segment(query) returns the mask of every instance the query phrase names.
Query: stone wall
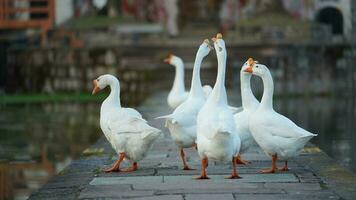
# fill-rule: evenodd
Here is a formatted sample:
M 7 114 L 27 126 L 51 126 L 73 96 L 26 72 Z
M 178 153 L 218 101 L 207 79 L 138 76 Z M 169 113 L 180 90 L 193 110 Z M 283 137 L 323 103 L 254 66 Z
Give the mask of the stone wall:
M 110 73 L 120 78 L 123 98 L 131 102 L 139 102 L 153 90 L 170 89 L 174 78 L 174 67 L 165 64 L 161 61 L 169 52 L 173 52 L 184 59 L 186 67 L 186 88 L 189 89 L 192 69 L 196 48 L 195 46 L 180 46 L 128 46 L 79 49 L 29 49 L 25 50 L 13 49 L 8 50 L 5 92 L 9 93 L 18 92 L 28 92 L 32 93 L 45 92 L 49 93 L 68 92 L 90 92 L 92 88 L 91 80 L 102 74 Z M 338 82 L 342 77 L 337 76 L 336 61 L 342 56 L 341 52 L 348 47 L 338 46 L 326 46 L 314 44 L 305 45 L 273 44 L 262 44 L 260 45 L 236 45 L 228 46 L 227 77 L 227 86 L 239 88 L 239 72 L 241 66 L 250 56 L 268 66 L 272 72 L 275 82 L 275 93 L 283 95 L 308 94 L 320 94 L 333 93 Z M 203 62 L 201 75 L 203 84 L 214 84 L 216 77 L 216 56 L 213 52 Z M 259 79 L 255 77 L 253 86 L 257 93 L 261 93 L 263 88 Z
M 134 68 L 129 68 L 121 66 L 115 56 L 115 49 L 35 49 L 33 50 L 10 50 L 8 54 L 7 77 L 5 89 L 7 93 L 21 92 L 30 93 L 53 93 L 76 92 L 91 92 L 92 88 L 92 80 L 96 78 L 100 75 L 109 73 L 115 75 L 120 79 L 121 85 L 122 101 L 134 104 L 141 102 L 149 93 L 150 89 L 149 84 L 153 81 L 152 77 L 153 71 L 151 68 L 138 67 Z
M 348 95 L 350 95 L 355 96 L 356 86 L 356 50 L 352 48 L 352 50 L 345 51 L 343 55 L 343 58 L 338 61 L 337 63 L 337 67 L 338 75 L 342 81 L 339 81 L 337 86 L 337 90 L 342 90 Z

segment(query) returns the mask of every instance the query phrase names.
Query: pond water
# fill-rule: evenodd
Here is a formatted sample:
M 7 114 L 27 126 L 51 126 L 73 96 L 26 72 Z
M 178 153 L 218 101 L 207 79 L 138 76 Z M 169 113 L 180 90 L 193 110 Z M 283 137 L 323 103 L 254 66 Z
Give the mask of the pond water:
M 32 192 L 38 189 L 53 175 L 57 173 L 66 166 L 74 159 L 78 157 L 83 150 L 98 139 L 101 134 L 99 123 L 99 103 L 48 103 L 44 104 L 12 105 L 0 105 L 1 110 L 0 115 L 0 176 L 5 177 L 0 183 L 0 197 L 6 197 L 10 199 L 24 199 Z M 342 165 L 356 172 L 356 155 L 352 152 L 356 152 L 356 125 L 355 121 L 356 111 L 356 100 L 352 98 L 283 98 L 275 100 L 275 110 L 289 117 L 302 127 L 320 135 L 311 141 L 317 145 Z M 238 97 L 231 96 L 230 101 L 240 105 Z
M 99 103 L 45 103 L 47 104 L 9 105 L 0 105 L 0 177 L 5 177 L 0 183 L 0 199 L 25 199 L 34 191 L 40 187 L 53 175 L 60 171 L 74 159 L 78 157 L 84 149 L 94 142 L 100 137 L 101 131 L 98 123 L 99 115 Z

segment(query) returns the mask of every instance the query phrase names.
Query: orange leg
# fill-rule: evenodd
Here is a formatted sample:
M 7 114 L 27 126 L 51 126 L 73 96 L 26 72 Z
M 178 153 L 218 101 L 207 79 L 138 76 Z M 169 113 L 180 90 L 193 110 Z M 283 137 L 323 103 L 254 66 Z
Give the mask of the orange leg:
M 192 168 L 190 168 L 187 164 L 185 157 L 185 154 L 183 148 L 181 148 L 180 153 L 181 158 L 183 162 L 183 166 L 184 166 L 183 170 L 192 170 Z
M 238 174 L 236 169 L 237 161 L 237 157 L 233 157 L 232 159 L 232 163 L 233 167 L 232 172 L 230 176 L 226 177 L 226 179 L 237 179 L 241 178 Z
M 240 154 L 238 154 L 236 161 L 237 164 L 241 164 L 246 165 L 250 163 L 249 161 L 245 160 L 242 159 Z
M 112 172 L 116 172 L 120 171 L 120 165 L 124 158 L 125 158 L 125 154 L 124 153 L 120 153 L 118 157 L 118 159 L 113 165 L 113 166 L 107 169 L 102 170 L 107 173 Z
M 277 158 L 277 154 L 273 155 L 272 156 L 272 165 L 271 169 L 263 170 L 260 171 L 260 173 L 274 173 L 278 170 L 276 166 Z
M 283 168 L 279 168 L 278 170 L 283 171 L 289 171 L 288 165 L 288 161 L 285 161 L 285 164 Z
M 202 158 L 201 165 L 202 165 L 201 168 L 201 175 L 198 177 L 193 178 L 199 180 L 202 179 L 210 179 L 207 175 L 206 170 L 208 163 L 208 158 L 204 158 L 203 160 Z
M 128 168 L 120 170 L 123 172 L 131 172 L 136 171 L 138 167 L 137 162 L 134 162 L 132 166 Z

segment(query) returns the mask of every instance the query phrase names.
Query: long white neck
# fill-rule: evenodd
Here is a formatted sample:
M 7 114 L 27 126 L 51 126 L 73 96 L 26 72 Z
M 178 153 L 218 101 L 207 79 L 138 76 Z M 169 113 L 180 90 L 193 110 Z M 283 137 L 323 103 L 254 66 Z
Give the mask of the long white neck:
M 269 71 L 268 73 L 266 73 L 262 76 L 261 77 L 263 81 L 264 89 L 262 99 L 260 105 L 262 108 L 269 109 L 273 109 L 273 98 L 274 86 L 272 77 Z
M 204 90 L 203 90 L 200 77 L 200 72 L 201 64 L 203 60 L 203 57 L 197 54 L 195 60 L 193 71 L 191 86 L 190 94 L 188 95 L 193 96 L 195 96 L 200 97 L 205 96 Z
M 241 71 L 240 74 L 240 80 L 241 92 L 242 104 L 243 108 L 247 109 L 252 108 L 256 106 L 258 106 L 258 101 L 251 90 L 250 81 L 252 75 Z
M 175 65 L 176 72 L 175 73 L 175 77 L 172 89 L 171 91 L 180 92 L 185 92 L 184 75 L 184 65 L 182 61 L 178 61 Z
M 119 81 L 116 79 L 112 79 L 110 85 L 110 91 L 111 89 L 109 96 L 104 100 L 103 105 L 105 105 L 116 106 L 121 107 L 120 98 L 120 88 Z
M 216 82 L 215 84 L 212 92 L 211 95 L 214 101 L 225 104 L 227 104 L 227 97 L 225 85 L 225 80 L 226 62 L 227 57 L 226 53 L 224 54 L 217 55 L 218 65 L 218 72 Z

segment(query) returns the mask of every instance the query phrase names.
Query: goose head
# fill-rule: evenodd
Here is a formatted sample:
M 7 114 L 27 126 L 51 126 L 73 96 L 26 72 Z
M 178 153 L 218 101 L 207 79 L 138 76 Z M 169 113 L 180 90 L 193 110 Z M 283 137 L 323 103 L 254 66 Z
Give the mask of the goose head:
M 222 39 L 222 35 L 223 34 L 219 33 L 215 36 L 217 37 L 213 37 L 212 40 L 214 42 L 214 46 L 217 56 L 226 56 L 226 49 L 224 40 Z
M 169 54 L 164 60 L 165 63 L 170 64 L 174 66 L 179 66 L 183 65 L 183 63 L 182 59 L 172 54 Z
M 268 73 L 269 71 L 267 67 L 265 65 L 257 63 L 257 61 L 254 61 L 251 57 L 248 61 L 248 67 L 243 71 L 245 72 L 256 75 L 261 77 Z
M 208 39 L 205 39 L 201 45 L 200 46 L 197 53 L 197 56 L 202 57 L 202 58 L 208 55 L 209 53 L 213 48 L 210 44 Z
M 244 74 L 248 75 L 252 75 L 253 74 L 248 71 L 251 69 L 247 69 L 251 66 L 253 67 L 253 65 L 258 63 L 259 62 L 252 59 L 254 58 L 249 58 L 243 65 L 241 69 L 241 73 Z
M 118 79 L 114 76 L 109 74 L 105 74 L 100 76 L 96 79 L 93 80 L 93 84 L 94 88 L 93 89 L 92 94 L 95 94 L 101 90 L 115 83 L 119 84 L 119 83 Z

